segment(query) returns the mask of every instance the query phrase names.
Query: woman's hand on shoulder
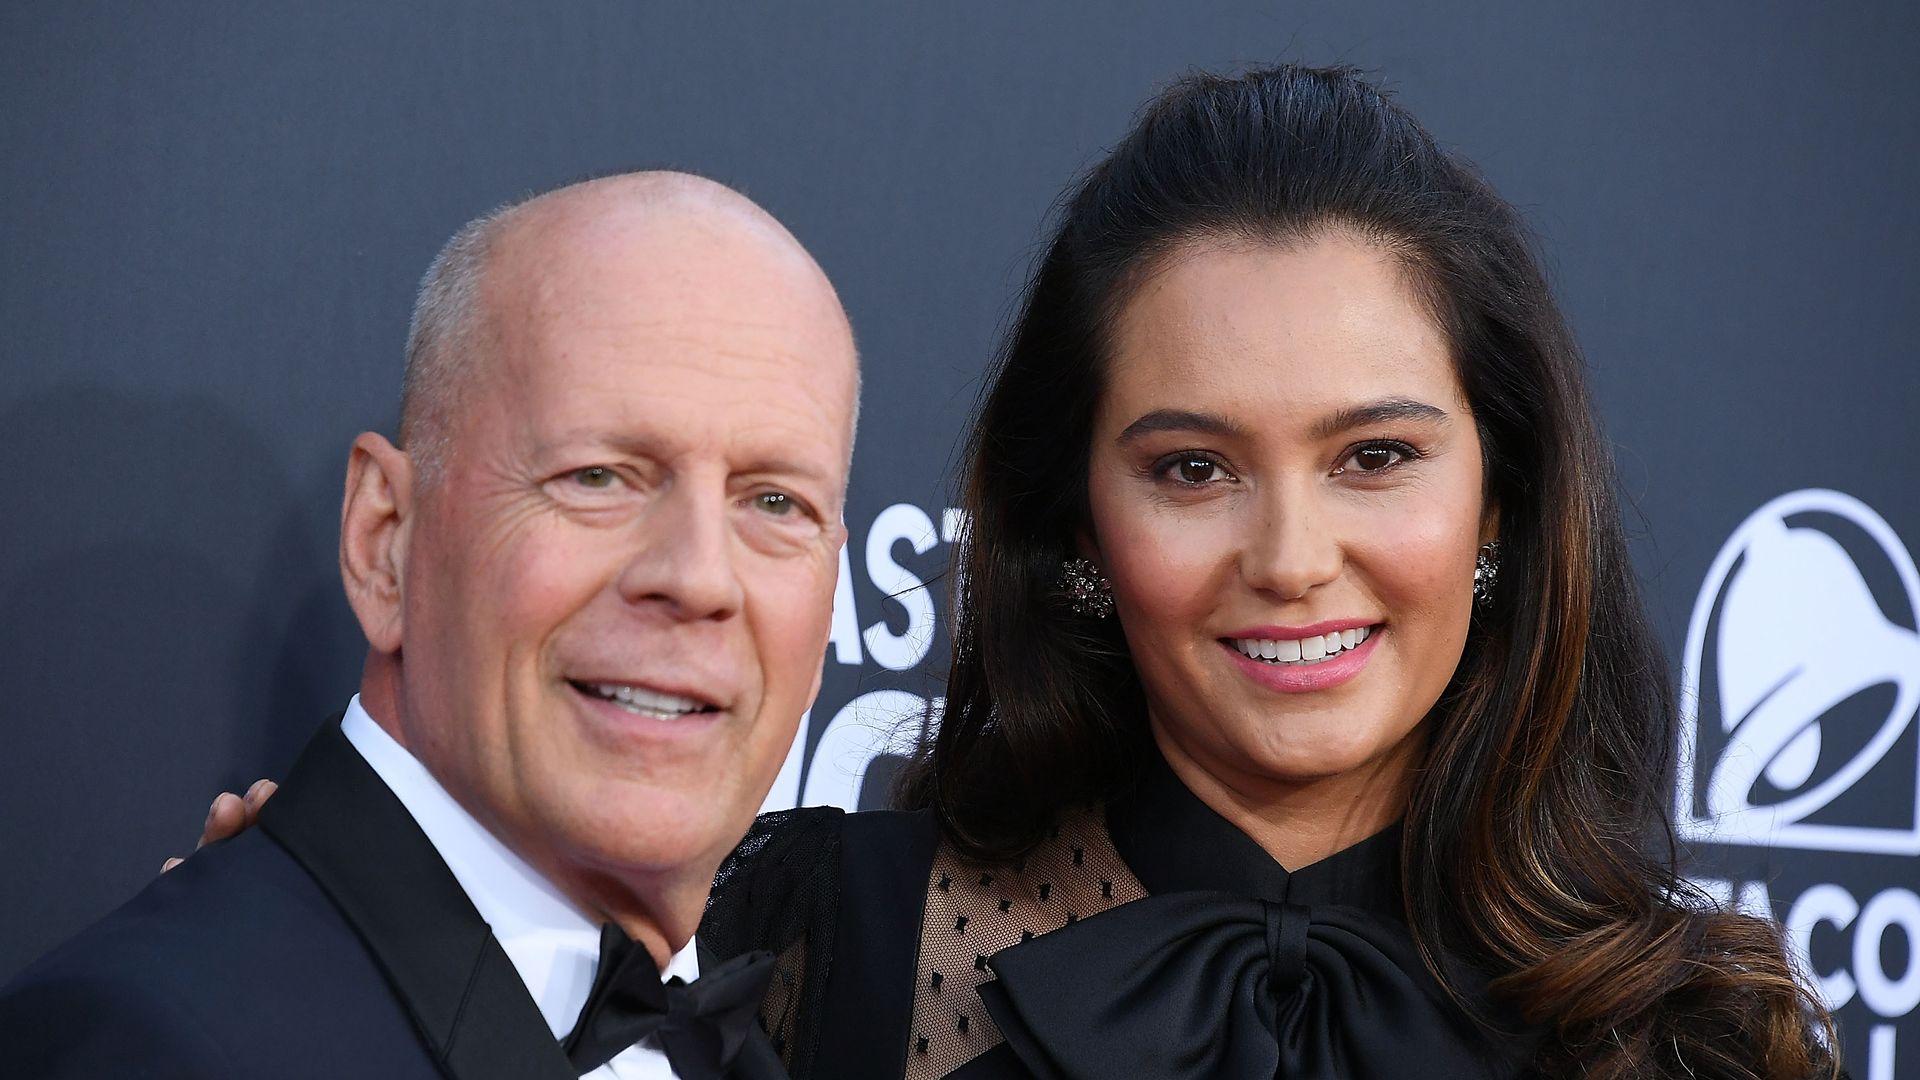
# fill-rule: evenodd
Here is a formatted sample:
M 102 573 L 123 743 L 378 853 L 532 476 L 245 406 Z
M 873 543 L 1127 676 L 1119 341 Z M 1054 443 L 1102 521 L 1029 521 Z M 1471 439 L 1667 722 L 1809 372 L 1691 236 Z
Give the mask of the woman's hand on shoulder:
M 267 779 L 259 779 L 249 788 L 244 796 L 223 792 L 216 796 L 211 805 L 195 850 L 214 842 L 232 838 L 255 824 L 260 809 L 277 789 L 277 783 Z M 162 874 L 185 861 L 183 857 L 170 857 L 163 863 Z

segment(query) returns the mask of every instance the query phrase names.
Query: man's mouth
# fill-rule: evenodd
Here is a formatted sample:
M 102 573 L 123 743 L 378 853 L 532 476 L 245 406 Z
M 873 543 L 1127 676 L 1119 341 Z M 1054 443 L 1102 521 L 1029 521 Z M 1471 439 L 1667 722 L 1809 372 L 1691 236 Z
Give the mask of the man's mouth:
M 1248 658 L 1282 665 L 1309 665 L 1324 662 L 1359 646 L 1378 626 L 1365 626 L 1294 639 L 1229 638 L 1226 643 Z
M 712 704 L 631 684 L 594 682 L 568 680 L 576 691 L 603 699 L 635 715 L 657 719 L 670 720 L 694 714 L 717 712 L 719 708 Z

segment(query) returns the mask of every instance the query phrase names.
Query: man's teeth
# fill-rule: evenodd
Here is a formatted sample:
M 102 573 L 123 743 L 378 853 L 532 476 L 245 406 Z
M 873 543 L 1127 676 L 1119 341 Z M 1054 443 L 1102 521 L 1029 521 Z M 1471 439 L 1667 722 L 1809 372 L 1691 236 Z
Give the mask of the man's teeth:
M 582 686 L 601 697 L 614 702 L 632 711 L 671 717 L 704 710 L 708 707 L 698 701 L 627 685 L 589 683 Z
M 1280 663 L 1310 663 L 1324 660 L 1356 647 L 1367 639 L 1371 628 L 1360 627 L 1294 640 L 1258 639 L 1231 639 L 1232 646 L 1249 658 Z

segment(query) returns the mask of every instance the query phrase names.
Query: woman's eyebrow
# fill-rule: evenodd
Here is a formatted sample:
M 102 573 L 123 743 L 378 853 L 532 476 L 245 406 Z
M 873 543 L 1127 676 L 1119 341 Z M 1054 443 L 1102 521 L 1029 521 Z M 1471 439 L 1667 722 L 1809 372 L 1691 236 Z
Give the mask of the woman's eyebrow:
M 1313 438 L 1325 438 L 1359 426 L 1396 421 L 1447 423 L 1452 418 L 1444 409 L 1410 398 L 1391 398 L 1342 408 L 1322 418 L 1313 428 Z M 1242 425 L 1216 414 L 1180 409 L 1159 409 L 1145 414 L 1128 425 L 1116 438 L 1116 443 L 1124 445 L 1150 434 L 1165 432 L 1188 432 L 1230 438 L 1246 438 L 1250 434 Z
M 1116 443 L 1124 445 L 1150 434 L 1162 432 L 1188 432 L 1228 438 L 1245 438 L 1248 434 L 1243 427 L 1223 417 L 1214 414 L 1178 409 L 1159 409 L 1145 414 L 1128 425 L 1116 438 Z
M 1314 426 L 1313 434 L 1316 439 L 1323 439 L 1360 426 L 1396 421 L 1411 421 L 1445 423 L 1450 421 L 1449 413 L 1437 407 L 1411 398 L 1389 398 L 1370 403 L 1342 408 L 1324 417 Z

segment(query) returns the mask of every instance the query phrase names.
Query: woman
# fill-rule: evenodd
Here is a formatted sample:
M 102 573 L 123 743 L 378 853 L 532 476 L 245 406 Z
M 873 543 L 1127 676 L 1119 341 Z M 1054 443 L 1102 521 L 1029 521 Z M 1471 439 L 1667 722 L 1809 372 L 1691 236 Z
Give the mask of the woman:
M 955 652 L 944 719 L 903 783 L 903 812 L 798 811 L 766 817 L 722 872 L 701 938 L 721 954 L 768 946 L 783 962 L 763 1013 L 798 1077 L 1380 1076 L 1792 1077 L 1830 1076 L 1824 1013 L 1793 976 L 1771 925 L 1713 910 L 1676 875 L 1662 792 L 1674 713 L 1666 671 L 1636 591 L 1578 356 L 1513 211 L 1397 106 L 1351 72 L 1284 67 L 1232 79 L 1193 77 L 1171 88 L 1073 194 L 996 369 L 971 438 L 964 499 L 972 524 L 956 586 Z

